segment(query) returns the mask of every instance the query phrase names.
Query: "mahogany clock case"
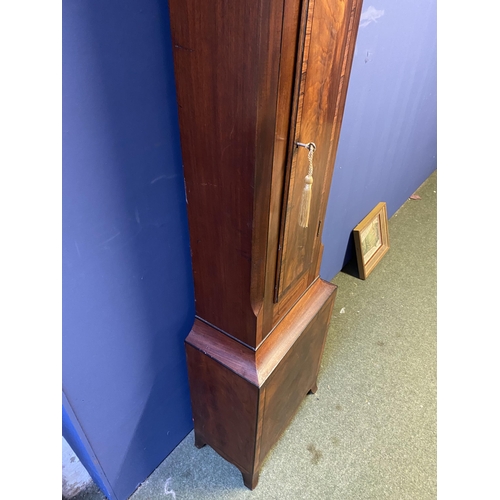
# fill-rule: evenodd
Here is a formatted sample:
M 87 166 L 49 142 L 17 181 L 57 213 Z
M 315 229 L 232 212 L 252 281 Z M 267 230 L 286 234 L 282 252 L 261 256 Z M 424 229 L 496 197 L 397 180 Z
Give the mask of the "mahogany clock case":
M 208 444 L 242 471 L 245 484 L 252 489 L 257 483 L 259 470 L 264 458 L 288 424 L 307 392 L 316 390 L 316 380 L 337 287 L 318 278 L 322 252 L 321 233 L 333 171 L 361 7 L 360 0 L 169 0 L 176 86 L 191 247 L 197 319 L 185 343 L 197 446 Z M 299 223 L 306 175 L 311 175 L 312 189 L 308 204 L 309 216 L 306 224 Z M 307 149 L 296 145 L 313 141 L 316 145 L 311 173 Z

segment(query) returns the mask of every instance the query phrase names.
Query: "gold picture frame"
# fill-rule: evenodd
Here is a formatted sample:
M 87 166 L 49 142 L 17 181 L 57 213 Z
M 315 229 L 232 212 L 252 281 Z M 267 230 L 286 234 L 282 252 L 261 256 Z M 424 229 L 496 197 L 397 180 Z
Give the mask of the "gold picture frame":
M 389 241 L 387 211 L 386 202 L 380 202 L 354 229 L 353 231 L 359 275 L 360 279 L 366 279 L 390 248 Z

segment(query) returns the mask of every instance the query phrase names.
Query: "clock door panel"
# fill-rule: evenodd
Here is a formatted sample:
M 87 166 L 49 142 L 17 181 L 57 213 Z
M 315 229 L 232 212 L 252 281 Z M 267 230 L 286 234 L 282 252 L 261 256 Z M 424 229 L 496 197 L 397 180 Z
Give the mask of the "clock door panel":
M 307 288 L 316 277 L 321 247 L 321 227 L 330 186 L 337 139 L 340 128 L 339 109 L 345 98 L 347 64 L 354 38 L 351 34 L 356 15 L 360 13 L 357 2 L 332 2 L 328 0 L 309 0 L 301 73 L 296 90 L 296 118 L 291 131 L 292 142 L 288 165 L 285 200 L 283 208 L 277 271 L 278 286 L 276 300 L 281 301 L 290 292 L 296 295 Z M 307 148 L 295 146 L 297 142 L 304 143 L 315 142 L 316 148 L 313 158 L 313 184 L 308 227 L 300 227 L 299 214 L 305 177 L 309 166 Z

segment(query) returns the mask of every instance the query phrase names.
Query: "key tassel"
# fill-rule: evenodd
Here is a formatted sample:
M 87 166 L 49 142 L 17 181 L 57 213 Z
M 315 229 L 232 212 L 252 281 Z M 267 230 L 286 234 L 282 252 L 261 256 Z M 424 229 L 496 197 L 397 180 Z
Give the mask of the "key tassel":
M 313 171 L 313 155 L 316 148 L 314 143 L 309 143 L 308 147 L 309 151 L 308 155 L 309 165 L 308 172 L 304 179 L 304 189 L 303 187 L 301 202 L 299 214 L 299 227 L 307 228 L 309 223 L 310 209 L 312 197 Z

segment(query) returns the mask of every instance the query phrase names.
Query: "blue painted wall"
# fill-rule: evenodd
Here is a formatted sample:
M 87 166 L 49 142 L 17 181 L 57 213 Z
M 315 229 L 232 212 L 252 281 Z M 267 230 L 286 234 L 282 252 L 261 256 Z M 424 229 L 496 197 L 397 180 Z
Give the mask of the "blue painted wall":
M 437 167 L 436 80 L 436 0 L 379 0 L 373 3 L 365 0 L 362 11 L 337 156 L 323 234 L 324 252 L 320 275 L 330 281 L 353 255 L 352 229 L 381 201 L 386 201 L 389 218 Z
M 194 318 L 192 281 L 167 4 L 167 0 L 63 0 L 63 375 L 64 435 L 96 481 L 112 499 L 125 500 L 187 434 L 192 427 L 183 343 Z M 321 275 L 331 280 L 352 254 L 351 229 L 380 201 L 386 201 L 391 216 L 436 167 L 436 0 L 382 0 L 374 5 L 365 0 L 323 237 L 325 247 Z
M 90 450 L 80 458 L 91 473 L 88 456 L 95 457 L 97 473 L 102 474 L 110 496 L 121 500 L 127 498 L 191 429 L 192 423 L 183 342 L 193 322 L 194 305 L 187 222 L 169 28 L 168 7 L 166 1 L 146 0 L 64 0 L 63 6 L 63 388 L 67 415 L 71 417 L 65 427 L 66 439 L 72 443 L 69 428 Z

